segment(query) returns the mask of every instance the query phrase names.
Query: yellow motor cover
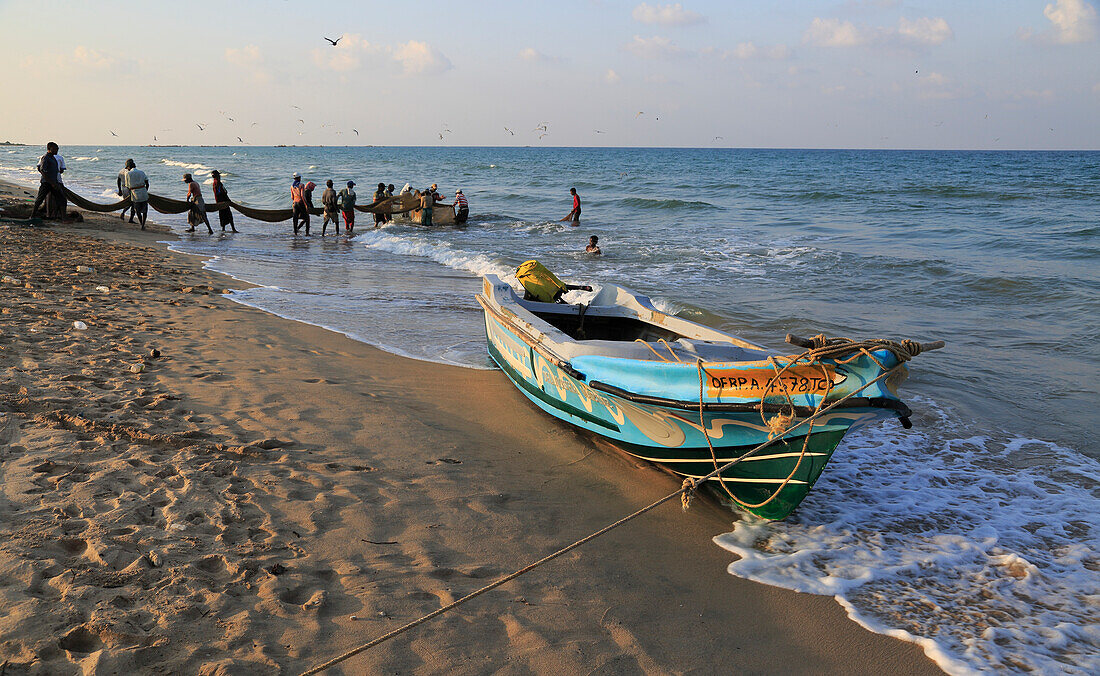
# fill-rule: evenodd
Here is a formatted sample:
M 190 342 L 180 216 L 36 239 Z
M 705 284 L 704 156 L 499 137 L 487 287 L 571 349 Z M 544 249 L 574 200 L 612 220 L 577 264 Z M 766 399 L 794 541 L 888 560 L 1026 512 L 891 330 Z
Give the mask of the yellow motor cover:
M 530 298 L 542 302 L 556 302 L 557 298 L 568 289 L 566 285 L 549 270 L 536 260 L 530 260 L 523 263 L 517 268 L 516 276 L 523 286 Z

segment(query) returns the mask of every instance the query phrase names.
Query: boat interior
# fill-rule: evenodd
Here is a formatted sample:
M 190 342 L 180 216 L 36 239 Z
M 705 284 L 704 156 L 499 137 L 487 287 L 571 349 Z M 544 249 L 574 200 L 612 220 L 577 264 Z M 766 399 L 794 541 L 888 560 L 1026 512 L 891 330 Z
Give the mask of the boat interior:
M 670 361 L 694 364 L 699 358 L 708 361 L 748 361 L 765 359 L 770 352 L 738 337 L 657 310 L 648 298 L 615 285 L 605 285 L 597 294 L 581 304 L 551 303 L 521 299 L 513 288 L 492 275 L 486 275 L 487 291 L 494 301 L 514 310 L 520 320 L 526 320 L 538 334 L 538 342 L 564 359 L 586 356 L 600 356 L 655 361 Z

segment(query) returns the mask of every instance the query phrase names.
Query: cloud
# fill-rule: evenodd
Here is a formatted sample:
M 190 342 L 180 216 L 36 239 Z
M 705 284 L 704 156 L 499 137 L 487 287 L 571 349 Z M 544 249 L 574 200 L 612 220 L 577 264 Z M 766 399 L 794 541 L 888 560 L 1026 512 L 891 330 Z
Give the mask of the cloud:
M 561 60 L 558 58 L 549 56 L 540 52 L 533 48 L 529 47 L 519 51 L 519 58 L 525 61 L 535 63 L 553 63 Z
M 411 40 L 406 43 L 395 48 L 392 55 L 395 60 L 401 63 L 406 74 L 440 73 L 454 68 L 449 59 L 436 49 L 424 42 Z
M 224 54 L 226 61 L 241 68 L 250 74 L 255 81 L 261 83 L 271 82 L 272 75 L 262 67 L 263 56 L 258 47 L 254 45 L 248 45 L 241 48 L 227 48 Z
M 652 5 L 643 2 L 635 7 L 631 14 L 634 20 L 642 23 L 663 25 L 667 26 L 699 24 L 705 21 L 705 17 L 696 12 L 684 9 L 680 3 L 660 5 Z
M 1058 44 L 1075 44 L 1094 41 L 1100 31 L 1096 8 L 1084 0 L 1056 0 L 1056 2 L 1045 6 L 1043 14 L 1052 24 L 1047 30 L 1036 33 L 1031 28 L 1021 28 L 1017 35 L 1022 39 Z
M 249 45 L 241 48 L 227 48 L 225 51 L 225 59 L 231 63 L 240 66 L 252 66 L 262 62 L 262 56 L 258 47 L 254 45 Z
M 857 46 L 866 42 L 866 36 L 851 22 L 833 18 L 822 18 L 818 17 L 813 19 L 810 26 L 804 34 L 803 42 L 814 46 L 831 47 L 850 47 Z
M 902 17 L 899 21 L 898 34 L 902 40 L 914 45 L 937 45 L 953 38 L 953 32 L 946 20 L 941 17 L 934 18 L 924 17 L 912 20 Z
M 699 53 L 709 56 L 716 56 L 723 59 L 736 59 L 740 60 L 761 59 L 783 60 L 791 57 L 791 51 L 786 45 L 780 44 L 768 46 L 759 46 L 752 42 L 741 42 L 733 50 L 718 50 L 712 47 L 705 48 Z
M 384 50 L 380 47 L 373 45 L 358 34 L 349 34 L 345 33 L 338 40 L 337 45 L 313 49 L 311 55 L 315 64 L 322 68 L 338 72 L 346 72 L 359 69 L 362 65 L 362 57 L 376 55 Z
M 957 82 L 953 79 L 938 72 L 930 72 L 919 77 L 917 93 L 918 98 L 925 100 L 953 100 L 966 98 L 972 95 L 971 89 Z
M 101 70 L 113 68 L 118 62 L 114 57 L 105 55 L 95 50 L 89 49 L 83 46 L 76 46 L 73 51 L 72 58 L 72 63 L 75 65 L 96 70 Z
M 656 58 L 677 57 L 686 54 L 685 50 L 672 43 L 668 38 L 657 36 L 645 38 L 636 34 L 632 41 L 624 46 L 624 49 L 642 58 Z
M 938 45 L 954 37 L 953 31 L 947 21 L 941 17 L 921 17 L 914 19 L 901 17 L 896 27 L 876 27 L 858 26 L 850 21 L 833 18 L 824 18 L 816 17 L 803 35 L 803 43 L 821 47 L 846 48 L 868 45 L 889 47 L 916 48 Z
M 314 49 L 311 53 L 313 60 L 319 67 L 338 72 L 347 72 L 361 69 L 365 62 L 372 59 L 387 58 L 400 64 L 405 74 L 439 73 L 453 68 L 448 58 L 427 43 L 413 40 L 393 47 L 373 44 L 356 34 L 344 34 L 338 41 L 337 46 Z
M 608 69 L 604 76 L 605 82 L 609 84 L 616 84 L 621 82 L 621 77 L 616 71 L 612 69 Z
M 20 62 L 21 68 L 43 72 L 109 72 L 113 74 L 122 74 L 134 72 L 140 63 L 133 59 L 106 54 L 82 45 L 76 45 L 71 52 L 58 53 L 50 55 L 32 55 L 24 57 Z

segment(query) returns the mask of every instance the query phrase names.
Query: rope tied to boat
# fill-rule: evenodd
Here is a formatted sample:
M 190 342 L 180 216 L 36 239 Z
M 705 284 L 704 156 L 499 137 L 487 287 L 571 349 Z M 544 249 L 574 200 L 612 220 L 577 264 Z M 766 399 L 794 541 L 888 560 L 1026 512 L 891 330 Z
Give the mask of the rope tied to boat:
M 301 676 L 312 676 L 412 629 L 547 563 L 599 537 L 677 497 L 681 498 L 682 509 L 688 509 L 692 497 L 699 487 L 776 442 L 781 436 L 769 439 L 698 479 L 686 477 L 679 489 L 592 533 L 540 559 L 494 581 L 442 607 L 312 668 L 302 672 Z M 810 432 L 816 419 L 861 393 L 865 389 L 889 377 L 902 368 L 904 364 L 899 364 L 875 377 L 852 392 L 826 405 L 824 396 L 812 415 L 794 422 L 784 431 L 784 435 L 804 425 L 810 424 Z M 702 388 L 704 369 L 703 359 L 698 359 L 697 366 L 701 379 L 700 422 L 703 423 Z M 944 346 L 942 341 L 923 345 L 923 351 Z M 712 458 L 716 459 L 706 428 L 701 424 L 712 454 Z

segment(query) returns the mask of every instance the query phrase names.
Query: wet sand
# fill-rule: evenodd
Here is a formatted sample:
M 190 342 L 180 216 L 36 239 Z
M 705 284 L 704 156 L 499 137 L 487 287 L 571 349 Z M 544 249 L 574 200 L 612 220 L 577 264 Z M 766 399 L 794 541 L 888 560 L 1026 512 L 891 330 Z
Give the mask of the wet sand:
M 200 260 L 168 252 L 160 241 L 173 238 L 163 227 L 142 232 L 114 217 L 85 214 L 86 222 L 33 228 L 0 222 L 0 273 L 20 281 L 0 284 L 0 658 L 3 673 L 296 673 L 421 616 L 678 488 L 675 478 L 610 452 L 537 410 L 499 373 L 425 363 L 390 355 L 335 333 L 236 304 L 222 293 L 244 283 L 202 270 Z M 730 554 L 710 542 L 738 515 L 705 499 L 684 513 L 676 500 L 569 555 L 333 669 L 329 673 L 737 673 L 940 674 L 917 646 L 862 630 L 832 599 L 761 586 L 726 574 Z

